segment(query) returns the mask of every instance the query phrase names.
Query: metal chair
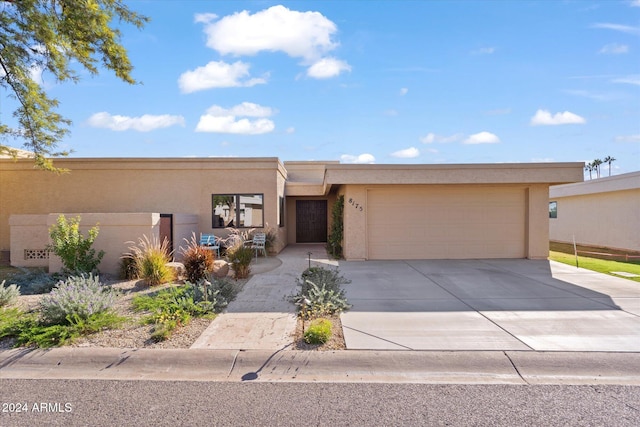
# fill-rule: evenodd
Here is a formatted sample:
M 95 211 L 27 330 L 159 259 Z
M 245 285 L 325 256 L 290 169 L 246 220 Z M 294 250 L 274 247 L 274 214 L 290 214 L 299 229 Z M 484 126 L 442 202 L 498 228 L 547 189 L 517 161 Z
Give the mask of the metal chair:
M 216 251 L 217 258 L 220 258 L 220 245 L 218 240 L 215 235 L 211 234 L 205 234 L 201 233 L 200 236 L 200 243 L 199 241 L 200 246 L 207 250 L 212 250 Z
M 256 250 L 255 251 L 256 260 L 258 256 L 258 252 L 262 252 L 266 258 L 267 254 L 266 249 L 266 234 L 264 233 L 255 233 L 252 240 L 251 249 L 252 249 Z

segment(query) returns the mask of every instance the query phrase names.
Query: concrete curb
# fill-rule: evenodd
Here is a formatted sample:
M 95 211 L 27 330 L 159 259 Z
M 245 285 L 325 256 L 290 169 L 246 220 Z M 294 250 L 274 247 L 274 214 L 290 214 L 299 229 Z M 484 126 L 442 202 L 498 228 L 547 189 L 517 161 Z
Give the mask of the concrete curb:
M 168 349 L 56 348 L 49 350 L 31 350 L 19 349 L 0 352 L 0 379 L 92 379 L 115 380 L 270 382 L 354 382 L 455 384 L 599 384 L 640 385 L 640 353 L 604 353 L 488 351 L 361 351 L 353 350 L 326 352 L 312 351 L 300 351 Z

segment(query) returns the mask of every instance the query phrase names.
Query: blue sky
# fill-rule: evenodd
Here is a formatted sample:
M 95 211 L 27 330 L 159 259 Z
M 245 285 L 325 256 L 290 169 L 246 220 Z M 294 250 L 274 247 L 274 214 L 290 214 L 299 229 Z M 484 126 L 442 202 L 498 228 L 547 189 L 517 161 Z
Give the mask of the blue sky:
M 73 121 L 72 132 L 60 147 L 73 149 L 75 157 L 277 156 L 283 160 L 340 160 L 345 163 L 460 163 L 586 161 L 613 155 L 613 174 L 640 170 L 640 0 L 570 1 L 318 1 L 312 2 L 176 1 L 128 1 L 131 8 L 152 18 L 145 29 L 123 28 L 123 42 L 135 67 L 133 74 L 142 84 L 131 87 L 105 72 L 95 78 L 85 74 L 81 83 L 58 85 L 41 76 L 50 93 L 61 101 L 60 111 Z

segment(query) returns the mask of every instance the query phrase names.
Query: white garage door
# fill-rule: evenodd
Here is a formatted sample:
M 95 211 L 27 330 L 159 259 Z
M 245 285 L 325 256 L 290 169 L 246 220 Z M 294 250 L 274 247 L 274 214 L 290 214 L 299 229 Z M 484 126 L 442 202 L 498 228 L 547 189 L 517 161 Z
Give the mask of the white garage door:
M 367 243 L 369 259 L 457 259 L 480 258 L 525 258 L 525 246 L 526 201 L 524 188 L 477 186 L 399 186 L 380 189 L 368 189 L 367 194 Z

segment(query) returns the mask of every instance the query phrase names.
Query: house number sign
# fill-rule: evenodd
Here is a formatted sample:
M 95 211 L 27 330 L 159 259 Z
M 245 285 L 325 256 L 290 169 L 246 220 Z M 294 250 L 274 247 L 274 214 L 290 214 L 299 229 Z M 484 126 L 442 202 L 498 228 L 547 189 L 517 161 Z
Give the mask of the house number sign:
M 354 207 L 357 210 L 361 212 L 363 211 L 363 206 L 359 203 L 356 202 L 353 198 L 349 198 L 348 203 Z

